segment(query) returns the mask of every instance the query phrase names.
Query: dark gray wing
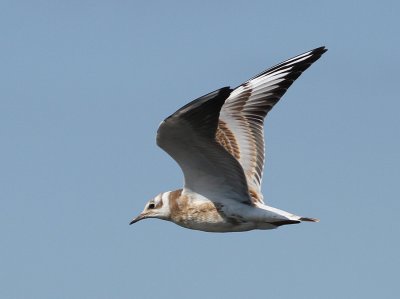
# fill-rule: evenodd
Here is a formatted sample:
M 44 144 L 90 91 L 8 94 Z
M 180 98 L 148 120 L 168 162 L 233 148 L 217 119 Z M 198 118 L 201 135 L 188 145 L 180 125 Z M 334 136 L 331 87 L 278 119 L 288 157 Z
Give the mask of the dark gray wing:
M 184 188 L 202 195 L 211 200 L 222 202 L 227 202 L 234 200 L 248 204 L 252 203 L 251 202 L 248 192 L 247 182 L 242 167 L 239 162 L 218 143 L 215 138 L 218 122 L 221 107 L 232 91 L 228 86 L 208 94 L 195 100 L 181 108 L 169 117 L 164 120 L 159 127 L 157 135 L 157 144 L 171 156 L 179 165 L 184 173 L 185 183 Z

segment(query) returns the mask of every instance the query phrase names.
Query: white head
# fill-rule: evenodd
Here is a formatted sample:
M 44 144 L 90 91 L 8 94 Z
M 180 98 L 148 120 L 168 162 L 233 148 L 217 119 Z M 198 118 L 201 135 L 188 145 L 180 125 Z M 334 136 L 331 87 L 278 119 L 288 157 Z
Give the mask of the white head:
M 170 192 L 164 192 L 166 193 L 161 193 L 152 199 L 146 204 L 144 209 L 142 213 L 140 214 L 129 223 L 133 224 L 141 220 L 148 218 L 157 218 L 165 220 L 169 220 L 170 214 L 169 199 L 168 197 Z

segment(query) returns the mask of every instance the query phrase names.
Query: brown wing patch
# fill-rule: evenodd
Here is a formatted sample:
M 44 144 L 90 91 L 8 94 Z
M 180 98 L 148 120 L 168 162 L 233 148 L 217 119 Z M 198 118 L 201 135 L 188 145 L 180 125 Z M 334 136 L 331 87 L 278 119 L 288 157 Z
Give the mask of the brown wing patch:
M 257 192 L 251 189 L 249 189 L 249 194 L 253 202 L 254 203 L 258 203 L 263 204 L 263 200 L 260 194 Z
M 220 120 L 219 120 L 218 124 L 218 128 L 216 134 L 216 139 L 218 143 L 224 147 L 226 151 L 227 151 L 234 157 L 238 160 L 240 159 L 240 152 L 238 144 L 236 139 L 233 133 L 228 127 L 224 121 Z

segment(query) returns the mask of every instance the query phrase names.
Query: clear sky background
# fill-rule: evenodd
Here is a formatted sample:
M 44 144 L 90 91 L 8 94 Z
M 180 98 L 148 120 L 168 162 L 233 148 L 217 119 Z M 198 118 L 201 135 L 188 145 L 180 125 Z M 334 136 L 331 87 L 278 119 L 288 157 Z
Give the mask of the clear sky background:
M 0 299 L 110 298 L 398 298 L 400 237 L 400 124 L 399 73 L 400 60 L 399 1 L 90 1 L 3 1 L 0 7 Z M 267 204 L 301 215 L 320 218 L 321 222 L 282 227 L 278 230 L 223 234 L 214 234 L 188 230 L 161 220 L 148 220 L 129 227 L 128 222 L 142 210 L 146 201 L 160 192 L 182 187 L 182 174 L 174 161 L 155 145 L 155 132 L 161 120 L 192 99 L 223 86 L 236 86 L 264 69 L 322 44 L 330 50 L 299 78 L 269 115 L 266 123 L 267 157 L 263 188 Z

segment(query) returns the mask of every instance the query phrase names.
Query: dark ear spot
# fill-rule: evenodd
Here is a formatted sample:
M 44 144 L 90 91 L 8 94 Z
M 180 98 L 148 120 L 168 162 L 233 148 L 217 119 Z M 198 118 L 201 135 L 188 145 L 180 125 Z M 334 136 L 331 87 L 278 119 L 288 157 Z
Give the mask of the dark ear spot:
M 160 199 L 156 206 L 157 209 L 161 208 L 163 206 L 163 202 L 162 199 Z

